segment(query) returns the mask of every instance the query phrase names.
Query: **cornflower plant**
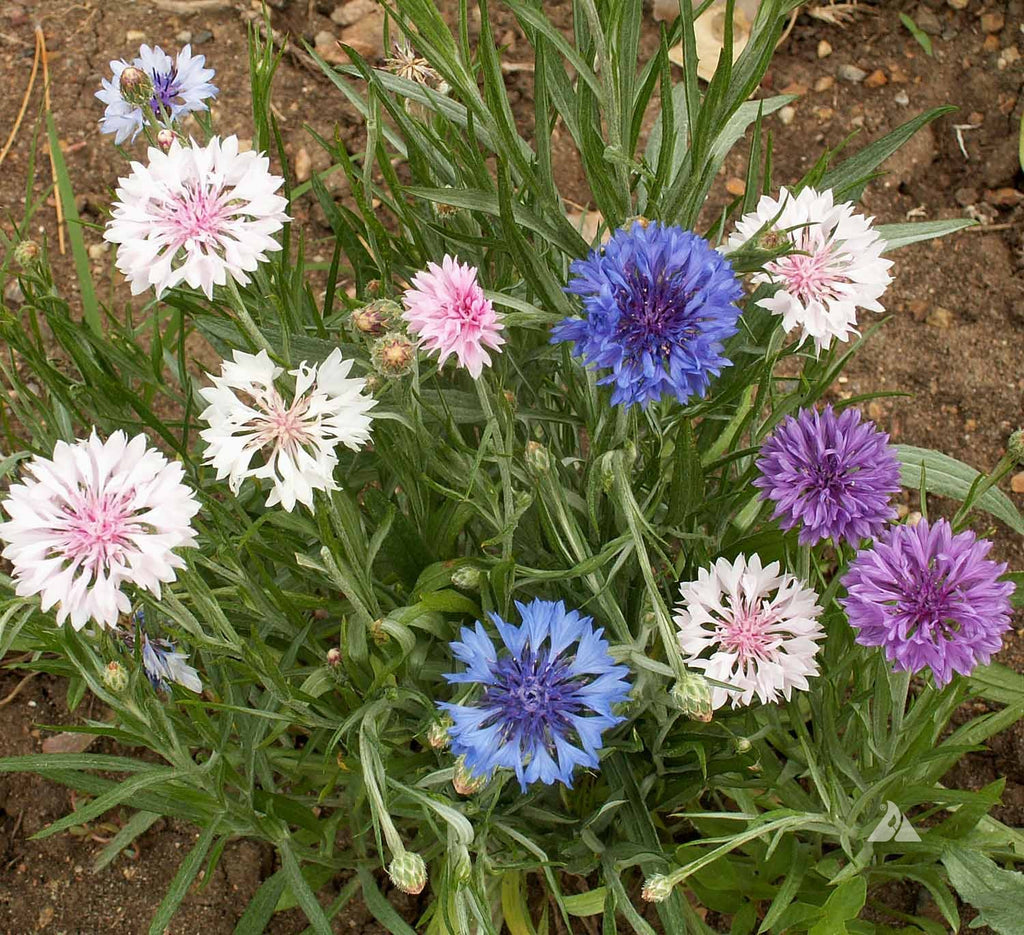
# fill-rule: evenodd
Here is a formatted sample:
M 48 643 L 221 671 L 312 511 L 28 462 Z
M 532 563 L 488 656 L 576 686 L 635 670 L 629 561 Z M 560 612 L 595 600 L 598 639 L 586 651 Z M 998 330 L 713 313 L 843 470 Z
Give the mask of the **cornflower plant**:
M 318 65 L 366 123 L 363 150 L 318 136 L 332 167 L 292 187 L 269 94 L 279 55 L 255 30 L 250 37 L 254 151 L 205 122 L 182 126 L 214 91 L 204 61 L 142 48 L 131 82 L 104 83 L 105 127 L 123 141 L 144 129 L 154 145 L 123 171 L 105 233 L 136 303 L 99 302 L 52 120 L 46 125 L 79 276 L 80 311 L 52 276 L 45 247 L 24 239 L 38 201 L 30 198 L 2 268 L 19 279 L 25 304 L 2 310 L 4 417 L 0 650 L 32 654 L 21 666 L 68 677 L 72 708 L 91 691 L 112 715 L 75 728 L 115 742 L 117 751 L 0 759 L 0 771 L 32 770 L 90 796 L 39 834 L 54 835 L 121 805 L 137 811 L 96 860 L 103 867 L 164 814 L 201 827 L 149 929 L 161 933 L 195 879 L 240 835 L 272 843 L 279 861 L 237 923 L 238 933 L 261 933 L 277 909 L 299 906 L 319 933 L 354 895 L 395 935 L 571 931 L 711 933 L 703 906 L 739 932 L 939 932 L 939 923 L 886 905 L 886 884 L 906 880 L 927 889 L 951 929 L 960 925 L 958 894 L 997 932 L 1019 931 L 1021 833 L 988 815 L 1003 786 L 948 790 L 940 779 L 959 758 L 1024 714 L 1022 677 L 991 661 L 1009 625 L 1015 580 L 968 522 L 992 518 L 1023 534 L 1024 521 L 997 484 L 1024 454 L 1020 433 L 987 475 L 937 452 L 897 445 L 857 411 L 858 398 L 822 404 L 843 366 L 878 326 L 898 247 L 959 230 L 966 220 L 876 226 L 855 203 L 886 157 L 949 107 L 925 112 L 846 159 L 827 151 L 797 185 L 777 190 L 763 120 L 791 97 L 754 98 L 794 0 L 765 0 L 736 61 L 728 28 L 716 74 L 705 88 L 698 83 L 693 21 L 710 5 L 684 2 L 649 61 L 638 62 L 642 5 L 631 0 L 574 0 L 572 35 L 556 30 L 537 2 L 506 0 L 533 52 L 533 130 L 524 136 L 513 117 L 485 0 L 475 29 L 465 2 L 449 25 L 429 0 L 396 0 L 385 8 L 397 55 L 378 69 L 349 49 L 350 66 Z M 551 167 L 555 125 L 575 146 L 602 226 L 591 243 L 571 221 Z M 698 230 L 720 166 L 741 141 L 747 154 L 746 193 Z M 314 199 L 332 229 L 330 262 L 310 264 L 290 206 Z M 892 499 L 902 486 L 962 501 L 955 516 L 898 522 Z M 416 919 L 399 915 L 382 888 L 418 895 Z M 201 338 L 223 359 L 207 374 L 188 354 Z M 994 705 L 950 729 L 950 717 L 972 696 Z M 335 201 L 323 180 L 344 172 L 349 195 Z M 667 51 L 680 42 L 686 65 L 674 72 Z M 905 814 L 914 834 L 884 824 Z

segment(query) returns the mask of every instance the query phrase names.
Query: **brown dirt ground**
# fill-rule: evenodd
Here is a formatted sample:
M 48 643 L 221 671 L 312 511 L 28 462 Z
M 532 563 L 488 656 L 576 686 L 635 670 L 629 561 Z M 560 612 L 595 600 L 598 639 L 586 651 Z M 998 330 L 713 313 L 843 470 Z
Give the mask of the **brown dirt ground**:
M 936 447 L 981 468 L 995 464 L 1009 432 L 1024 421 L 1024 183 L 1015 151 L 1022 109 L 1024 0 L 968 0 L 963 11 L 942 0 L 887 0 L 843 30 L 802 15 L 771 67 L 763 90 L 801 93 L 791 124 L 772 117 L 777 182 L 797 180 L 820 152 L 859 128 L 852 150 L 928 107 L 952 102 L 961 109 L 922 132 L 886 166 L 889 175 L 869 187 L 864 204 L 882 223 L 972 215 L 987 220 L 986 226 L 900 252 L 887 305 L 893 316 L 834 388 L 837 396 L 882 391 L 910 393 L 908 397 L 872 402 L 869 413 L 900 442 Z M 121 164 L 96 129 L 102 106 L 92 96 L 111 58 L 129 56 L 142 40 L 176 49 L 185 30 L 218 73 L 218 131 L 249 137 L 245 26 L 237 8 L 175 15 L 141 0 L 6 0 L 0 4 L 0 132 L 6 139 L 28 80 L 35 23 L 42 25 L 50 52 L 52 106 L 85 220 L 100 221 Z M 0 933 L 142 933 L 196 831 L 178 822 L 160 822 L 139 840 L 139 853 L 93 875 L 89 867 L 107 828 L 94 826 L 95 837 L 69 834 L 34 842 L 28 837 L 71 809 L 68 791 L 30 776 L 0 777 Z M 274 98 L 291 159 L 304 147 L 315 171 L 327 167 L 302 124 L 330 137 L 336 124 L 353 147 L 362 135 L 354 113 L 322 79 L 286 56 L 276 79 Z M 261 880 L 273 869 L 272 853 L 252 842 L 235 842 L 208 881 L 190 895 L 169 932 L 227 934 Z M 997 818 L 1024 826 L 1024 727 L 1020 723 L 958 766 L 946 781 L 972 788 L 1006 775 L 1007 787 Z M 2 710 L 0 757 L 39 751 L 43 733 L 34 725 L 71 723 L 61 682 L 35 677 Z M 20 217 L 31 127 L 38 97 L 0 173 L 1 225 L 9 233 L 8 216 Z M 330 21 L 331 1 L 274 0 L 274 26 L 311 40 L 322 30 L 341 30 Z M 557 173 L 565 196 L 584 206 L 589 197 L 573 152 L 556 137 Z M 314 256 L 329 245 L 329 231 L 307 202 L 294 210 Z M 529 55 L 506 10 L 495 9 L 496 33 L 510 62 Z M 359 905 L 336 918 L 335 932 L 383 933 Z M 999 558 L 1024 568 L 1024 542 L 1002 528 L 993 530 Z M 528 126 L 532 77 L 523 72 L 508 77 L 514 107 Z M 928 57 L 897 18 L 904 11 L 933 33 L 934 56 Z M 1024 630 L 1010 633 L 1001 660 L 1024 673 Z M 726 179 L 743 176 L 744 156 L 731 157 L 713 198 L 724 203 Z M 271 933 L 301 932 L 304 922 L 293 911 L 275 918 Z M 32 233 L 56 241 L 52 209 L 37 216 Z M 569 22 L 568 3 L 551 1 L 544 6 L 560 26 Z M 908 887 L 899 908 L 925 911 L 916 888 Z M 20 674 L 0 671 L 0 699 L 18 685 Z M 850 64 L 871 75 L 861 84 L 838 77 Z M 70 256 L 56 259 L 57 278 L 72 283 Z M 95 257 L 96 275 L 109 282 L 110 254 Z M 645 36 L 645 55 L 657 39 L 653 24 Z M 833 53 L 819 58 L 821 40 L 829 42 Z M 87 231 L 88 243 L 100 244 L 99 234 Z M 330 899 L 340 882 L 321 894 Z

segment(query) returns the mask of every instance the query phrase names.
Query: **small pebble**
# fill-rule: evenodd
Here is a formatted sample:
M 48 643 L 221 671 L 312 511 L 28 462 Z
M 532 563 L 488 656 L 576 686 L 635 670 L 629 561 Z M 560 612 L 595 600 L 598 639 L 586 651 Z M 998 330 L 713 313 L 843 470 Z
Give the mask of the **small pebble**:
M 867 77 L 868 73 L 864 70 L 852 64 L 844 64 L 839 66 L 838 73 L 838 77 L 842 80 L 854 83 L 860 83 Z
M 146 34 L 144 31 L 136 30 L 130 30 L 126 32 L 126 41 L 129 43 L 136 43 L 144 41 L 146 38 Z
M 958 204 L 963 207 L 977 203 L 979 199 L 979 194 L 978 190 L 971 187 L 962 187 L 955 191 L 954 196 Z
M 728 179 L 725 186 L 727 192 L 731 195 L 738 197 L 745 194 L 745 184 L 744 180 L 737 177 L 733 177 Z
M 109 248 L 109 243 L 105 241 L 92 244 L 87 248 L 90 259 L 97 260 L 103 259 Z
M 1024 494 L 1024 472 L 1022 472 L 1014 475 L 1011 479 L 1011 490 L 1015 493 Z
M 5 288 L 3 295 L 5 303 L 14 307 L 19 306 L 25 302 L 25 296 L 17 280 L 11 280 Z
M 310 154 L 306 148 L 302 147 L 297 151 L 294 161 L 294 170 L 296 180 L 301 183 L 307 181 L 311 175 L 312 162 Z
M 985 119 L 984 113 L 978 111 L 974 111 L 969 114 L 967 122 L 973 125 L 979 126 L 983 124 Z
M 781 108 L 778 113 L 780 121 L 787 126 L 793 123 L 796 115 L 796 109 L 789 105 L 788 105 Z
M 949 329 L 953 323 L 954 319 L 953 313 L 948 309 L 937 305 L 928 315 L 925 322 L 933 327 L 941 329 Z
M 994 190 L 986 190 L 984 197 L 987 203 L 1000 207 L 1014 207 L 1024 202 L 1024 193 L 1012 187 L 1004 187 Z
M 208 42 L 214 38 L 214 35 L 212 31 L 208 29 L 202 29 L 195 33 L 192 40 L 192 44 L 199 46 Z
M 928 8 L 920 5 L 913 14 L 913 19 L 920 30 L 929 35 L 934 36 L 939 36 L 942 31 L 942 25 L 937 15 Z
M 883 70 L 881 69 L 876 69 L 865 79 L 864 83 L 866 87 L 875 88 L 880 87 L 886 84 L 888 80 Z
M 983 13 L 980 19 L 980 24 L 983 31 L 990 34 L 1001 32 L 1005 24 L 1005 18 L 1003 12 L 994 11 Z
M 824 75 L 815 82 L 814 89 L 817 92 L 827 91 L 833 87 L 835 83 L 835 79 L 830 75 Z
M 183 44 L 188 44 L 192 42 L 193 35 L 191 31 L 192 30 L 184 29 L 177 33 L 175 37 L 177 41 Z
M 987 52 L 994 52 L 999 50 L 1000 44 L 998 36 L 994 34 L 988 34 L 983 43 L 983 50 Z
M 819 59 L 823 59 L 831 55 L 833 51 L 831 44 L 827 40 L 823 39 L 818 43 L 817 50 L 817 56 Z
M 952 8 L 957 10 L 961 10 L 966 9 L 969 3 L 969 0 L 947 0 L 947 4 Z
M 910 101 L 909 96 L 905 90 L 900 90 L 894 97 L 894 101 L 897 105 L 905 107 L 909 105 Z

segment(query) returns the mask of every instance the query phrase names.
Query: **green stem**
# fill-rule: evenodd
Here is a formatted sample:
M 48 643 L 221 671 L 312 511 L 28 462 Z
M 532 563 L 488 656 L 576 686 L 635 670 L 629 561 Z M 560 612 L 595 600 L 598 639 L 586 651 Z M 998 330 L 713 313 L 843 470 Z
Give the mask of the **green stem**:
M 262 333 L 249 313 L 244 304 L 236 283 L 232 277 L 227 276 L 227 293 L 229 304 L 236 315 L 239 323 L 245 333 L 257 348 L 265 350 L 269 353 L 274 353 L 274 348 Z
M 512 438 L 505 438 L 490 399 L 483 377 L 474 381 L 482 409 L 489 424 L 492 428 L 492 448 L 497 438 L 503 450 L 495 451 L 502 485 L 504 509 L 502 540 L 502 561 L 511 559 L 514 531 L 511 525 L 515 510 L 515 497 L 509 463 L 509 451 Z
M 1005 454 L 1000 460 L 990 474 L 981 479 L 971 491 L 955 515 L 951 524 L 955 531 L 959 531 L 968 514 L 973 507 L 986 493 L 1015 468 L 1018 459 L 1009 454 Z

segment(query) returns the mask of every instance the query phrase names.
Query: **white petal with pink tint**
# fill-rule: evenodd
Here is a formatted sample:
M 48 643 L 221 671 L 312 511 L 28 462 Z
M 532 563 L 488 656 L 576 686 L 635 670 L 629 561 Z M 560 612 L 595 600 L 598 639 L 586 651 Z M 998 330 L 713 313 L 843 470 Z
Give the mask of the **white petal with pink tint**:
M 201 415 L 210 425 L 200 433 L 208 445 L 204 460 L 216 469 L 218 479 L 227 478 L 232 492 L 237 494 L 243 481 L 248 477 L 268 479 L 273 485 L 266 505 L 281 504 L 289 513 L 297 502 L 313 507 L 313 490 L 338 490 L 333 474 L 338 459 L 334 449 L 341 443 L 355 450 L 370 439 L 372 416 L 368 413 L 377 401 L 364 394 L 365 379 L 348 377 L 353 361 L 343 359 L 337 348 L 319 365 L 309 366 L 304 362 L 289 374 L 295 379 L 291 402 L 286 402 L 276 384 L 284 369 L 275 365 L 265 350 L 255 355 L 235 350 L 231 361 L 223 361 L 221 376 L 212 378 L 214 385 L 199 391 L 209 404 Z
M 782 187 L 778 199 L 763 195 L 754 211 L 742 217 L 724 249 L 732 253 L 759 235 L 770 235 L 777 244 L 789 240 L 795 252 L 766 263 L 763 271 L 752 276 L 753 284 L 778 284 L 778 292 L 756 304 L 782 317 L 785 331 L 801 328 L 801 340 L 813 339 L 817 353 L 830 347 L 833 340 L 845 342 L 856 332 L 858 307 L 877 312 L 885 311 L 878 301 L 891 281 L 889 270 L 893 263 L 881 256 L 886 244 L 871 226 L 871 220 L 855 212 L 852 203 L 834 204 L 831 190 L 820 192 L 806 187 L 795 196 Z
M 288 220 L 286 199 L 276 194 L 284 179 L 269 173 L 269 159 L 252 151 L 239 152 L 236 136 L 221 140 L 215 136 L 204 148 L 193 141 L 187 147 L 175 140 L 167 154 L 152 146 L 148 151 L 149 165 L 133 162 L 131 175 L 118 181 L 120 185 L 104 238 L 118 245 L 116 265 L 129 281 L 133 295 L 153 287 L 158 295 L 183 282 L 212 298 L 214 285 L 225 285 L 228 277 L 244 285 L 267 253 L 282 249 L 273 236 Z
M 0 538 L 7 543 L 1 555 L 12 563 L 18 596 L 40 595 L 43 612 L 57 605 L 57 623 L 70 619 L 75 629 L 81 629 L 90 618 L 105 626 L 114 626 L 120 613 L 129 613 L 132 604 L 121 588 L 126 581 L 160 596 L 161 585 L 173 581 L 184 560 L 172 550 L 196 544 L 190 521 L 200 507 L 193 492 L 182 481 L 184 468 L 148 446 L 142 434 L 130 440 L 119 430 L 103 443 L 96 434 L 72 444 L 58 441 L 51 460 L 37 457 L 26 464 L 23 482 L 11 486 L 9 498 L 0 505 L 11 519 L 0 524 Z
M 711 686 L 712 708 L 720 708 L 728 699 L 734 707 L 750 704 L 755 695 L 764 703 L 790 698 L 793 688 L 807 690 L 809 677 L 817 675 L 817 642 L 826 636 L 817 619 L 823 609 L 817 604 L 817 595 L 790 574 L 781 573 L 778 561 L 763 567 L 757 554 L 748 559 L 740 554 L 733 563 L 722 557 L 711 567 L 699 570 L 697 580 L 680 584 L 681 601 L 675 610 L 680 646 L 689 667 L 703 670 L 705 676 L 733 687 L 733 691 Z

